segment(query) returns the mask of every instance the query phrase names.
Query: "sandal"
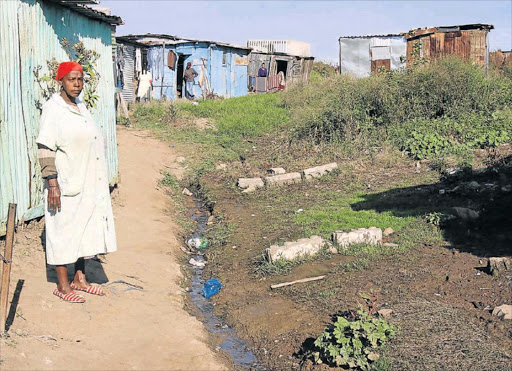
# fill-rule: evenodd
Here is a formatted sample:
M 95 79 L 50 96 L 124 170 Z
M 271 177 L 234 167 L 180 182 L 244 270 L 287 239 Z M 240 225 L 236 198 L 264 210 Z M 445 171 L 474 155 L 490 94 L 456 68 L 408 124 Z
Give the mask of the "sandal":
M 55 295 L 67 302 L 72 303 L 85 303 L 85 299 L 82 296 L 77 294 L 73 291 L 69 293 L 66 294 L 62 293 L 56 288 L 53 293 Z
M 80 287 L 76 285 L 72 282 L 73 283 L 70 283 L 71 288 L 74 290 L 82 291 L 87 293 L 100 296 L 104 296 L 105 294 L 101 287 L 97 286 L 90 285 L 85 288 Z

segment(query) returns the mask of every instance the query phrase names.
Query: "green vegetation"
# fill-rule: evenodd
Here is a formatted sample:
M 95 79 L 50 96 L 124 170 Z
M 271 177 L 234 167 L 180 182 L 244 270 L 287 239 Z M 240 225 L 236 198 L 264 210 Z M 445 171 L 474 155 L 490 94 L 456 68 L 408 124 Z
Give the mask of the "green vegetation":
M 69 59 L 77 62 L 82 66 L 84 74 L 84 80 L 83 101 L 87 108 L 92 109 L 96 107 L 96 103 L 99 98 L 97 91 L 97 87 L 100 79 L 100 75 L 97 70 L 97 61 L 101 55 L 98 52 L 85 48 L 84 44 L 80 42 L 71 45 L 67 39 L 63 38 L 61 42 L 62 47 L 68 55 Z M 44 75 L 40 75 L 42 66 L 35 67 L 33 72 L 35 76 L 36 81 L 41 89 L 42 97 L 46 102 L 54 93 L 58 92 L 60 88 L 55 78 L 59 63 L 54 57 L 50 60 L 47 60 L 47 68 L 48 72 Z M 42 107 L 41 103 L 37 102 L 38 109 Z
M 320 235 L 327 238 L 336 230 L 343 230 L 348 231 L 351 229 L 375 227 L 383 229 L 390 227 L 397 232 L 409 223 L 416 219 L 410 216 L 396 216 L 390 211 L 378 212 L 374 210 L 355 210 L 349 205 L 364 201 L 364 193 L 346 194 L 334 192 L 325 196 L 328 199 L 332 197 L 332 199 L 316 205 L 311 208 L 306 210 L 295 217 L 296 222 L 303 225 L 305 235 Z
M 498 71 L 485 71 L 482 67 L 454 58 L 442 59 L 438 62 L 419 65 L 406 71 L 378 73 L 368 78 L 356 79 L 349 76 L 339 76 L 314 82 L 308 86 L 301 86 L 289 92 L 284 98 L 284 105 L 291 111 L 291 119 L 298 125 L 297 132 L 299 138 L 308 138 L 317 142 L 330 142 L 348 144 L 356 140 L 370 147 L 388 141 L 417 158 L 430 158 L 447 154 L 459 154 L 470 149 L 493 146 L 510 141 L 512 137 L 511 114 L 508 108 L 512 100 L 512 78 L 506 74 Z
M 180 106 L 181 109 L 192 114 L 197 117 L 213 119 L 219 135 L 224 135 L 243 138 L 254 136 L 259 136 L 270 131 L 285 127 L 289 124 L 289 119 L 286 110 L 278 105 L 279 100 L 279 96 L 272 94 L 265 94 L 263 95 L 258 95 L 235 98 L 218 101 L 206 101 L 202 102 L 198 105 L 185 104 Z
M 396 328 L 381 318 L 377 318 L 371 315 L 367 311 L 360 309 L 355 317 L 350 320 L 342 316 L 338 316 L 336 320 L 333 324 L 326 327 L 324 333 L 317 338 L 314 344 L 317 350 L 313 355 L 314 359 L 316 363 L 325 363 L 335 366 L 342 366 L 364 370 L 370 370 L 372 362 L 377 361 L 380 357 L 376 350 L 396 335 Z

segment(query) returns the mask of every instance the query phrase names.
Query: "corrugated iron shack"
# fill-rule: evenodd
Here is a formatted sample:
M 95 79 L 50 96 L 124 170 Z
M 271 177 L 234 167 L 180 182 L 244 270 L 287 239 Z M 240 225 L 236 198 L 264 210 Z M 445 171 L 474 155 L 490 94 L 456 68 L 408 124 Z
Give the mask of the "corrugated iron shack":
M 512 65 L 512 51 L 506 51 L 496 50 L 498 51 L 491 52 L 489 55 L 489 64 L 491 67 L 498 68 L 503 68 L 504 66 L 508 66 Z
M 147 63 L 152 76 L 153 83 L 152 98 L 173 100 L 185 96 L 184 70 L 189 61 L 199 75 L 195 78 L 194 93 L 195 97 L 211 97 L 216 96 L 227 98 L 243 96 L 247 95 L 247 71 L 249 59 L 250 48 L 215 41 L 180 38 L 176 36 L 159 34 L 147 34 L 143 35 L 125 35 L 117 38 L 120 43 L 134 41 L 147 46 Z
M 143 71 L 143 67 L 147 67 L 147 60 L 148 46 L 122 37 L 116 37 L 115 61 L 116 81 L 118 89 L 120 89 L 124 100 L 131 103 L 135 102 L 136 95 L 140 76 Z
M 428 60 L 435 60 L 441 57 L 452 55 L 457 55 L 467 60 L 471 60 L 477 63 L 488 67 L 489 63 L 489 44 L 488 35 L 490 30 L 494 29 L 494 26 L 490 24 L 468 24 L 465 25 L 419 28 L 411 30 L 406 34 L 407 44 L 407 63 L 411 63 L 416 58 L 424 58 Z
M 302 82 L 306 83 L 309 82 L 314 59 L 310 54 L 310 44 L 303 42 L 291 40 L 249 40 L 246 45 L 253 49 L 249 57 L 249 90 L 259 92 L 275 91 L 279 89 L 289 87 L 296 83 Z M 267 69 L 268 73 L 266 78 L 258 77 L 258 72 L 263 63 Z
M 398 34 L 376 35 L 352 36 L 344 36 L 339 38 L 339 58 L 340 72 L 350 74 L 359 77 L 366 77 L 371 75 L 371 73 L 383 68 L 387 70 L 398 70 L 405 67 L 405 63 L 407 46 L 405 33 Z
M 2 107 L 0 111 L 0 235 L 5 233 L 8 203 L 13 202 L 17 203 L 17 220 L 28 220 L 43 215 L 42 184 L 35 140 L 37 136 L 40 116 L 39 106 L 43 101 L 42 90 L 37 81 L 34 73 L 40 67 L 40 74 L 48 73 L 47 62 L 54 57 L 59 61 L 70 60 L 60 42 L 64 37 L 72 44 L 82 41 L 86 48 L 94 50 L 101 55 L 96 66 L 101 76 L 97 90 L 100 98 L 93 114 L 105 137 L 107 145 L 107 158 L 109 169 L 109 179 L 112 185 L 118 181 L 118 164 L 115 126 L 114 77 L 112 58 L 112 32 L 115 25 L 122 24 L 122 19 L 94 9 L 85 4 L 97 4 L 97 1 L 37 0 L 0 1 L 0 41 L 2 57 L 0 71 L 0 103 Z

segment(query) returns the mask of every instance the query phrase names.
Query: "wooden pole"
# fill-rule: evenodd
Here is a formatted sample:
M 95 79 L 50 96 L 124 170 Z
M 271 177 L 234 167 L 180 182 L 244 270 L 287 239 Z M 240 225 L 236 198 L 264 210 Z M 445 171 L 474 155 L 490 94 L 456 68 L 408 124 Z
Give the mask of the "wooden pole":
M 12 260 L 12 254 L 14 238 L 14 234 L 16 214 L 16 204 L 10 202 L 9 206 L 6 230 L 5 247 L 2 265 L 3 265 L 0 292 L 0 333 L 3 334 L 5 330 L 6 320 L 7 316 L 10 275 Z
M 127 106 L 125 101 L 124 98 L 121 93 L 118 93 L 118 99 L 121 107 L 123 111 L 124 115 L 125 118 L 129 119 L 129 115 Z
M 271 285 L 271 289 L 274 289 L 287 286 L 293 285 L 299 283 L 303 283 L 320 280 L 324 279 L 327 276 L 323 275 L 322 276 L 318 276 L 309 278 L 302 279 L 294 281 Z
M 165 42 L 163 42 L 162 51 L 162 70 L 161 83 L 160 96 L 160 100 L 162 100 L 163 90 L 164 79 L 165 71 L 165 61 L 166 57 L 165 53 L 166 49 L 165 50 L 166 46 Z

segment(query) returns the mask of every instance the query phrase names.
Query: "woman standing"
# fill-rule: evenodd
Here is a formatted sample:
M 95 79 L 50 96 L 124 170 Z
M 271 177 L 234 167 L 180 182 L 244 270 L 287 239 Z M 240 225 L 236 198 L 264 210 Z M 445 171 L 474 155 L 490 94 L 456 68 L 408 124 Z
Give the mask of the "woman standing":
M 86 300 L 80 295 L 76 294 L 75 290 L 97 295 L 104 295 L 100 286 L 91 286 L 86 279 L 84 258 L 116 251 L 116 241 L 108 180 L 103 137 L 84 104 L 78 98 L 83 88 L 83 69 L 77 62 L 64 62 L 59 65 L 56 78 L 61 88 L 60 92 L 53 95 L 44 105 L 37 139 L 42 175 L 45 180 L 44 198 L 45 202 L 46 254 L 48 264 L 55 265 L 58 278 L 58 285 L 54 292 L 55 295 L 70 303 L 82 303 Z M 72 283 L 68 282 L 66 264 L 75 263 L 75 274 Z

